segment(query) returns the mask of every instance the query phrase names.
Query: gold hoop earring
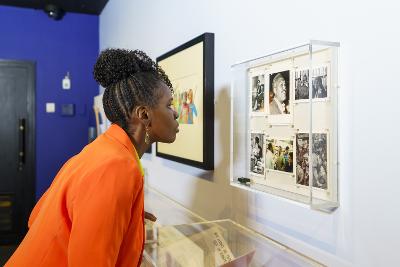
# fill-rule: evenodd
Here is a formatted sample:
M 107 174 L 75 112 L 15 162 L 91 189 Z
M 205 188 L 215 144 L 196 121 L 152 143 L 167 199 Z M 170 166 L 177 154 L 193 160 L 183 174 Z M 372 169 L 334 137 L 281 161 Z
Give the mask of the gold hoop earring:
M 146 127 L 145 132 L 145 142 L 146 144 L 150 144 L 150 137 L 148 131 L 148 127 Z

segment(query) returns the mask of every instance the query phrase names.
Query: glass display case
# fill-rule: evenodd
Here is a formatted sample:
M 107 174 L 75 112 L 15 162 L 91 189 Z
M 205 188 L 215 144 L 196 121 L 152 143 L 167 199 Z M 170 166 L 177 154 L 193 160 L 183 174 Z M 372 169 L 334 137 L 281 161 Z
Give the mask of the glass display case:
M 338 79 L 338 63 L 339 43 L 312 40 L 306 44 L 280 51 L 258 58 L 232 65 L 231 104 L 231 136 L 230 181 L 231 185 L 248 190 L 267 193 L 309 204 L 314 209 L 331 212 L 339 206 L 338 175 L 338 97 L 339 90 Z
M 166 225 L 187 224 L 201 222 L 206 221 L 203 218 L 182 206 L 178 204 L 178 203 L 153 189 L 145 185 L 145 211 L 154 214 L 157 218 L 156 226 Z M 146 226 L 151 228 L 154 226 L 148 222 Z
M 166 266 L 170 267 L 174 266 L 191 267 L 213 267 L 217 266 L 232 267 L 269 266 L 269 267 L 318 266 L 322 265 L 283 246 L 268 239 L 241 226 L 230 220 L 221 220 L 198 223 L 159 227 L 153 241 L 146 243 L 144 253 L 143 266 Z
M 267 266 L 271 267 L 276 266 L 282 267 L 291 266 L 322 266 L 321 264 L 300 254 L 293 250 L 230 220 L 206 221 L 196 214 L 151 188 L 145 186 L 145 210 L 157 216 L 157 223 L 146 220 L 146 238 L 142 263 L 142 267 L 178 267 L 208 267 L 223 266 L 228 267 Z

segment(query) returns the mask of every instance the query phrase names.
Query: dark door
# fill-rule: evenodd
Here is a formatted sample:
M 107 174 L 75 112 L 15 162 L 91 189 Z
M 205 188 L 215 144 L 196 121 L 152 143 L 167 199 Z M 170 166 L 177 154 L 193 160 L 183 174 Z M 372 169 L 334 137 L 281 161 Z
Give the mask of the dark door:
M 0 244 L 15 244 L 19 242 L 26 232 L 28 218 L 35 201 L 34 150 L 35 134 L 35 66 L 33 62 L 19 61 L 12 61 L 0 60 Z

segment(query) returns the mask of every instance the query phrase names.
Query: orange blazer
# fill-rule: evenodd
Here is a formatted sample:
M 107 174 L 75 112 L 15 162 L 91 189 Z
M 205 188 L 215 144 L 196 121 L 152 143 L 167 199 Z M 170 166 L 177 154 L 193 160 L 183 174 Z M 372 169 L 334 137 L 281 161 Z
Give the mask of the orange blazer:
M 31 213 L 29 221 L 29 231 L 15 252 L 4 266 L 76 266 L 80 267 L 97 266 L 140 266 L 144 242 L 144 214 L 143 171 L 136 151 L 128 136 L 121 127 L 113 124 L 107 131 L 86 147 L 78 154 L 66 162 L 57 175 L 49 188 L 36 205 Z

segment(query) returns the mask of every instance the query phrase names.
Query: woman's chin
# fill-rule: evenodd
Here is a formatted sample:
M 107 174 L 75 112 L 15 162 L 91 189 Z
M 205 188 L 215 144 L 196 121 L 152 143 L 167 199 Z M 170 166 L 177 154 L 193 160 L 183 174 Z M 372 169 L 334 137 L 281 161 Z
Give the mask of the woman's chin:
M 165 143 L 173 143 L 176 139 L 176 135 L 175 135 L 173 136 L 172 136 L 168 138 L 163 139 L 163 140 L 158 141 L 158 142 Z
M 176 139 L 176 133 L 173 137 L 173 138 L 170 139 L 168 143 L 173 143 Z

